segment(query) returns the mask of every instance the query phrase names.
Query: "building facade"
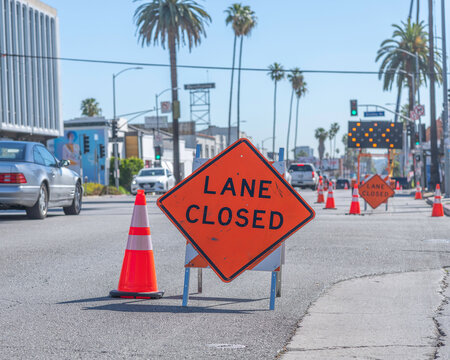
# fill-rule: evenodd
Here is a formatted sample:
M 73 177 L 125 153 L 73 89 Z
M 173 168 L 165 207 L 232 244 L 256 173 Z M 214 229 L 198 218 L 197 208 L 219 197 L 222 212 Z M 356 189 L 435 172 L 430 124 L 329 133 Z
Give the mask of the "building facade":
M 43 141 L 63 135 L 63 125 L 61 111 L 59 76 L 59 65 L 56 59 L 59 55 L 58 24 L 57 13 L 55 9 L 37 0 L 0 0 L 0 137 L 6 138 L 39 141 Z

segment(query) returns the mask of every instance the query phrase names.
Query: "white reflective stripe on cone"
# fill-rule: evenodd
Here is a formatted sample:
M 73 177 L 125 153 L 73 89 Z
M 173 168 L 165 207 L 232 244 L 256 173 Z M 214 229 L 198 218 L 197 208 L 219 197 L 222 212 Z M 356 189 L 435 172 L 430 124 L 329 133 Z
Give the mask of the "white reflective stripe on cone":
M 152 247 L 151 236 L 149 235 L 129 235 L 127 244 L 126 249 L 129 250 L 153 250 Z
M 147 206 L 145 205 L 135 205 L 134 207 L 131 224 L 131 227 L 149 227 L 148 217 L 147 210 Z

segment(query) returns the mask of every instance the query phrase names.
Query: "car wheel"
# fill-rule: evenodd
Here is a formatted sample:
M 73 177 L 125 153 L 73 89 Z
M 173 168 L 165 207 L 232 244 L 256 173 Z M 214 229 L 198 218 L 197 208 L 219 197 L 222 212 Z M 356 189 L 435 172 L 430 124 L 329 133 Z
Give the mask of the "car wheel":
M 33 219 L 43 219 L 47 216 L 48 208 L 48 193 L 47 188 L 45 184 L 41 184 L 41 186 L 39 192 L 38 200 L 37 201 L 32 207 L 26 208 L 26 211 L 28 218 Z
M 73 201 L 71 205 L 67 207 L 63 207 L 63 210 L 66 215 L 77 215 L 80 213 L 82 205 L 82 193 L 81 186 L 79 182 L 76 183 L 74 197 Z

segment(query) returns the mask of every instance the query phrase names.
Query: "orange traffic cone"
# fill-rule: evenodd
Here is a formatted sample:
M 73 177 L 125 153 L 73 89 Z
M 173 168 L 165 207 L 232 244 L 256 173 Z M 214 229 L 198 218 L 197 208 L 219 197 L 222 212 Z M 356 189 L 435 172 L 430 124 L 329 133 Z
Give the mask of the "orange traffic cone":
M 345 182 L 345 186 L 344 189 L 347 190 L 348 190 L 348 186 L 347 182 Z
M 400 185 L 398 180 L 397 182 L 395 191 L 396 190 L 400 190 Z
M 324 202 L 323 188 L 322 181 L 320 180 L 318 188 L 317 204 L 318 203 L 324 203 L 325 201 Z
M 326 205 L 324 209 L 336 209 L 335 204 L 335 202 L 333 192 L 333 188 L 331 182 L 328 187 L 328 193 L 327 198 Z
M 150 231 L 145 194 L 143 189 L 138 191 L 135 202 L 127 244 L 118 286 L 118 290 L 113 290 L 109 293 L 112 297 L 133 298 L 161 298 L 165 292 L 158 290 Z
M 422 195 L 419 181 L 417 184 L 415 195 L 415 200 L 422 199 Z
M 357 215 L 357 214 L 361 215 L 360 206 L 359 200 L 358 189 L 357 185 L 355 185 L 353 191 L 352 200 L 349 214 L 353 214 Z
M 441 195 L 440 186 L 438 183 L 436 186 L 435 197 L 432 212 L 432 217 L 439 217 L 444 216 L 443 203 L 442 205 L 441 199 Z

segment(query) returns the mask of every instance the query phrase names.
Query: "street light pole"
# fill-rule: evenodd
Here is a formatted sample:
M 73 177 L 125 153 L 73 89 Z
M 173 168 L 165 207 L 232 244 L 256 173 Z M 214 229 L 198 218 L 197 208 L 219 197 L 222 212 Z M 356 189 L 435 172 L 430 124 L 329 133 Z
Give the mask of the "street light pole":
M 130 67 L 125 69 L 124 69 L 117 73 L 118 74 L 113 74 L 112 81 L 113 79 L 113 118 L 112 122 L 113 124 L 113 128 L 117 132 L 118 126 L 117 128 L 116 107 L 116 96 L 115 79 L 122 73 L 129 70 L 141 70 L 143 67 Z M 114 133 L 112 134 L 113 142 L 114 168 L 115 188 L 119 189 L 118 163 L 118 149 L 117 134 Z
M 443 99 L 443 121 L 444 145 L 445 175 L 445 197 L 448 198 L 450 197 L 450 150 L 448 140 L 449 142 L 448 115 L 448 98 L 447 100 L 448 92 L 447 67 L 446 38 L 445 13 L 445 1 L 441 0 L 442 31 L 442 44 L 443 66 L 443 90 L 444 94 Z

